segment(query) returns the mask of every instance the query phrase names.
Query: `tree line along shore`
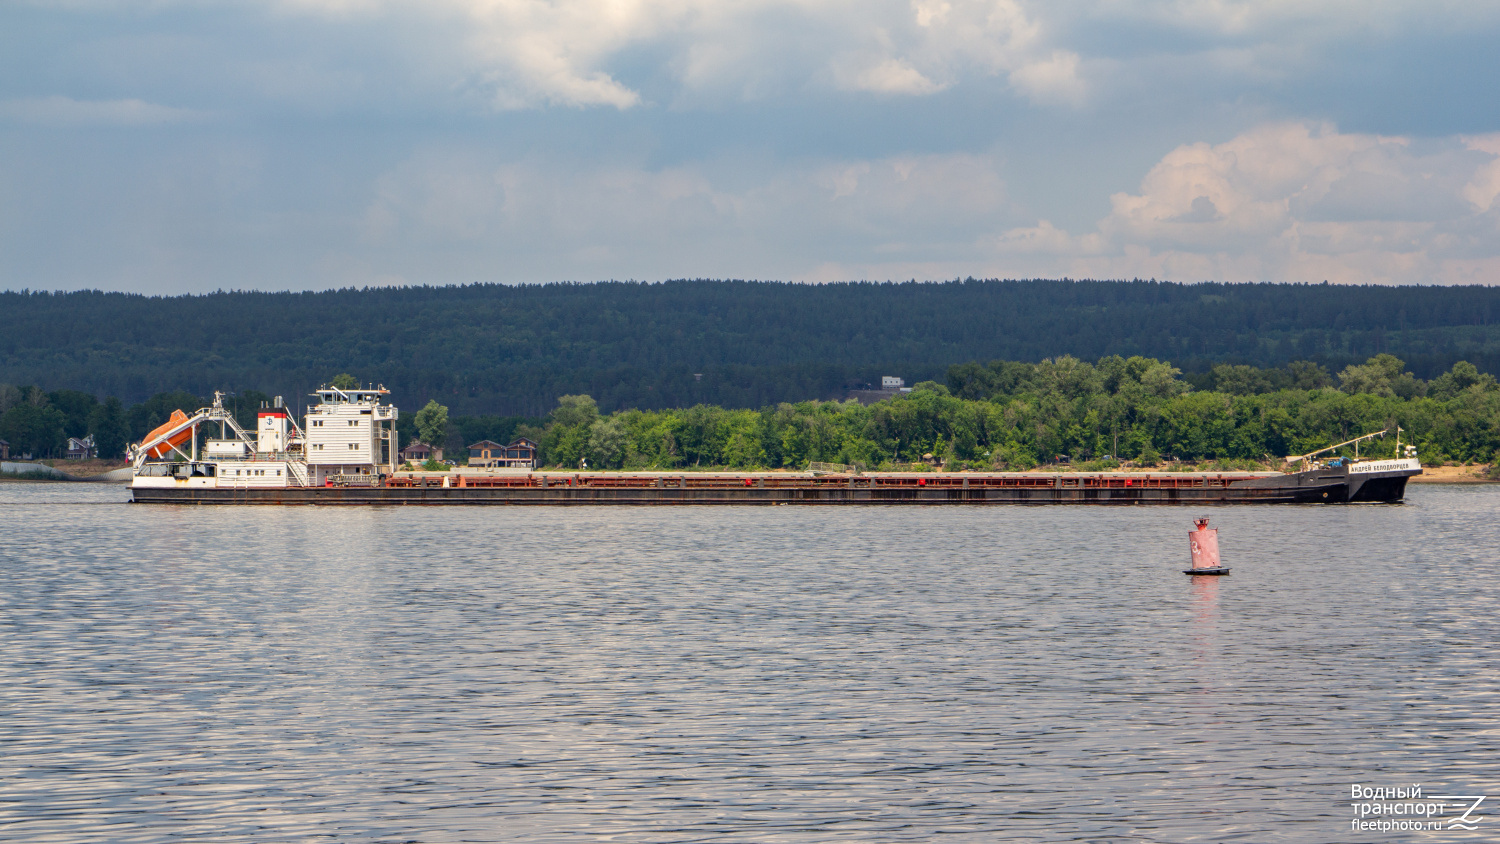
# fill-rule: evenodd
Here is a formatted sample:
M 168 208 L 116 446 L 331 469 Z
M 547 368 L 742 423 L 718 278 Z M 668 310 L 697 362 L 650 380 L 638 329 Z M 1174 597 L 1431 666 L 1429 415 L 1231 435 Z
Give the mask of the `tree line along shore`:
M 1419 378 L 1436 379 L 1461 360 L 1500 374 L 1500 287 L 1177 283 L 1117 280 L 960 280 L 940 282 L 800 284 L 697 279 L 662 282 L 369 288 L 302 292 L 235 291 L 164 297 L 97 291 L 0 291 L 0 382 L 73 389 L 135 405 L 163 389 L 179 388 L 201 396 L 254 389 L 299 401 L 310 387 L 342 371 L 390 387 L 396 405 L 416 409 L 434 398 L 460 416 L 494 414 L 546 418 L 561 395 L 589 394 L 604 412 L 692 407 L 761 408 L 813 398 L 841 397 L 852 385 L 878 383 L 883 374 L 942 383 L 953 362 L 1140 355 L 1173 362 L 1197 391 L 1206 391 L 1212 366 L 1227 363 L 1280 368 L 1292 361 L 1313 361 L 1336 373 L 1380 353 L 1396 355 Z
M 930 468 L 1020 471 L 1062 462 L 1081 469 L 1144 468 L 1280 468 L 1282 456 L 1306 453 L 1359 434 L 1401 426 L 1403 443 L 1417 445 L 1423 464 L 1493 463 L 1500 448 L 1500 383 L 1463 360 L 1432 380 L 1415 377 L 1397 357 L 1381 354 L 1335 373 L 1306 360 L 1277 367 L 1218 365 L 1195 384 L 1169 363 L 1151 358 L 1107 356 L 1092 363 L 1066 356 L 1034 363 L 1013 361 L 970 362 L 949 367 L 945 382 L 922 381 L 910 391 L 866 406 L 854 400 L 785 402 L 757 409 L 738 409 L 702 404 L 684 408 L 603 412 L 589 395 L 565 395 L 546 417 L 452 415 L 434 399 L 416 412 L 403 413 L 398 427 L 403 443 L 420 438 L 464 462 L 467 444 L 487 439 L 503 443 L 522 435 L 537 442 L 542 466 L 566 469 L 802 469 L 812 462 L 839 463 L 872 470 Z M 163 392 L 133 406 L 76 391 L 0 385 L 0 438 L 10 442 L 11 453 L 57 458 L 67 437 L 93 436 L 101 458 L 115 457 L 178 409 L 190 412 L 208 402 L 186 391 Z M 248 389 L 224 400 L 243 425 L 253 426 L 256 411 L 271 397 Z M 1361 447 L 1370 456 L 1395 456 L 1394 437 Z

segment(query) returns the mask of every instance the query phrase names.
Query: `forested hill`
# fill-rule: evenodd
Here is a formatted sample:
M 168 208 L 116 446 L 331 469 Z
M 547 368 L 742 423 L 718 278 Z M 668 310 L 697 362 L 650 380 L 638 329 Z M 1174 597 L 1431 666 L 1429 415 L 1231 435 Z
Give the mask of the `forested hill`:
M 1273 366 L 1296 360 L 1314 360 L 1334 371 L 1384 351 L 1401 357 L 1418 377 L 1435 377 L 1461 359 L 1500 373 L 1500 288 L 1481 288 L 1071 281 L 976 281 L 821 285 L 697 280 L 672 282 L 380 288 L 294 293 L 233 292 L 168 298 L 95 292 L 0 292 L 0 382 L 79 390 L 134 402 L 164 390 L 255 390 L 296 398 L 340 371 L 386 384 L 404 408 L 437 398 L 459 413 L 545 414 L 562 394 L 589 393 L 603 409 L 687 406 L 701 402 L 731 407 L 761 407 L 781 401 L 832 397 L 885 375 L 942 380 L 950 363 L 992 359 L 1033 361 L 1068 354 L 1091 360 L 1113 354 L 1167 359 L 1190 374 L 1220 362 Z

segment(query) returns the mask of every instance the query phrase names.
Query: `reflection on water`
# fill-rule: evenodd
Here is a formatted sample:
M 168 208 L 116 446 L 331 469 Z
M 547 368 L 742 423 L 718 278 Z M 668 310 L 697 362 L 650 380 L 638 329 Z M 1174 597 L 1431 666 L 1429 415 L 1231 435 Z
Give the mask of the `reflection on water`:
M 1192 604 L 1195 610 L 1196 625 L 1200 632 L 1211 632 L 1217 615 L 1218 603 L 1219 576 L 1190 576 L 1188 581 L 1192 597 Z
M 0 830 L 7 839 L 46 841 L 580 841 L 645 842 L 1000 841 L 1319 842 L 1369 840 L 1349 832 L 1348 785 L 1430 783 L 1497 795 L 1495 655 L 1499 489 L 1418 489 L 1405 507 L 1219 507 L 1214 517 L 1232 577 L 1185 577 L 1192 514 L 1179 509 L 523 508 L 160 508 L 117 506 L 119 487 L 0 484 L 6 538 L 0 556 Z
M 1218 642 L 1217 631 L 1219 576 L 1189 576 L 1188 581 L 1193 611 L 1193 620 L 1194 642 L 1202 659 L 1209 657 L 1217 650 Z

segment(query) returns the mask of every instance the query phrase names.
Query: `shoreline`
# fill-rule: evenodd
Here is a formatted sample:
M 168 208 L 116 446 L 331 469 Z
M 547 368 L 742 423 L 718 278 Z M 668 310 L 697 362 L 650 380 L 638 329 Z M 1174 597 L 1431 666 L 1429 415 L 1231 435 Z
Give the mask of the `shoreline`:
M 101 483 L 128 483 L 130 479 L 130 466 L 116 461 L 78 461 L 81 465 L 68 467 L 82 472 L 71 472 L 57 466 L 39 461 L 7 461 L 0 461 L 0 481 L 86 482 Z
M 1471 464 L 1454 466 L 1424 467 L 1422 474 L 1411 477 L 1407 483 L 1466 485 L 1476 485 L 1500 483 L 1500 479 L 1492 479 L 1482 476 L 1490 467 L 1485 464 Z

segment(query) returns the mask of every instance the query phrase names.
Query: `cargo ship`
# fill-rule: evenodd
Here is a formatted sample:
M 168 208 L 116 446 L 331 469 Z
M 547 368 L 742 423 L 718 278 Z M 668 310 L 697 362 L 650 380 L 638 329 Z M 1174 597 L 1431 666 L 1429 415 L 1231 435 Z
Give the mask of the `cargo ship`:
M 316 399 L 299 425 L 279 398 L 258 412 L 255 432 L 244 431 L 216 393 L 213 404 L 190 415 L 180 411 L 129 450 L 132 462 L 131 501 L 147 504 L 473 505 L 731 504 L 752 505 L 807 504 L 1059 504 L 1374 503 L 1402 501 L 1407 480 L 1422 471 L 1413 449 L 1402 452 L 1398 436 L 1396 459 L 1359 459 L 1359 442 L 1386 435 L 1379 431 L 1308 454 L 1287 458 L 1287 472 L 803 472 L 624 472 L 477 470 L 438 473 L 400 472 L 396 408 L 384 401 L 389 392 L 382 387 L 347 389 L 324 387 L 313 394 Z M 1352 444 L 1357 456 L 1318 460 L 1318 456 Z

